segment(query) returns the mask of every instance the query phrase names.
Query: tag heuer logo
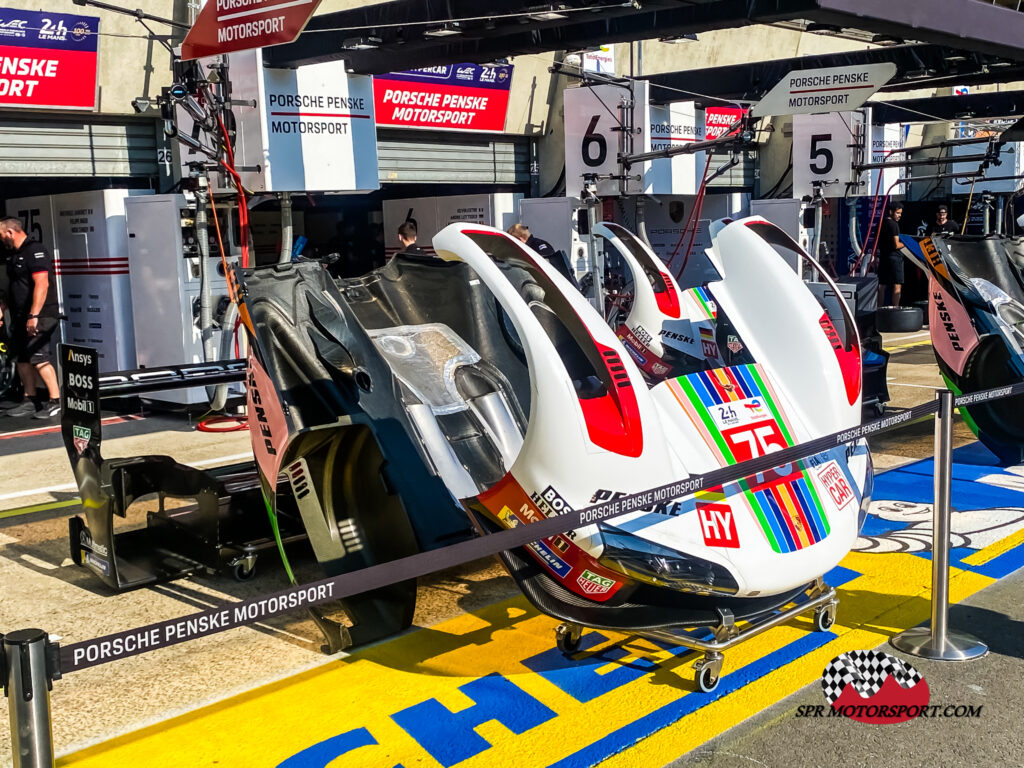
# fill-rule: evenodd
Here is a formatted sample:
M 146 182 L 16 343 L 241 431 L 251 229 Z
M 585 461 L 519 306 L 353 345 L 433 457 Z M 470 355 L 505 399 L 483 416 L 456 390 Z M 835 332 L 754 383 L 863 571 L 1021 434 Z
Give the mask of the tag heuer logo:
M 615 585 L 615 581 L 609 578 L 603 577 L 588 570 L 584 570 L 582 574 L 578 577 L 577 582 L 586 594 L 602 594 L 606 593 Z
M 73 443 L 79 455 L 81 455 L 88 446 L 91 436 L 91 429 L 77 425 L 73 427 Z

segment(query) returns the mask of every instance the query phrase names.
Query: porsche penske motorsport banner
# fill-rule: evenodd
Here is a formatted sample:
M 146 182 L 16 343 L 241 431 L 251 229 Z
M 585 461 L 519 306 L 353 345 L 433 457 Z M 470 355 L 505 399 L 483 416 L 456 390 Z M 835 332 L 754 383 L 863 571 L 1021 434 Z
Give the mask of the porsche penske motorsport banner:
M 0 106 L 81 109 L 92 109 L 96 107 L 98 35 L 99 17 L 0 8 Z
M 374 76 L 373 85 L 377 125 L 471 131 L 504 131 L 513 68 L 512 64 L 486 67 L 473 64 L 452 64 Z

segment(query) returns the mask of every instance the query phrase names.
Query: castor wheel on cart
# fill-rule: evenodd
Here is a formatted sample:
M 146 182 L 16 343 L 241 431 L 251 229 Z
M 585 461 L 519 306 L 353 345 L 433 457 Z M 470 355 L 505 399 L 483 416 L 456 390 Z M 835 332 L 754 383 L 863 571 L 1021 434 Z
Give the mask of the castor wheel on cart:
M 243 562 L 235 565 L 233 569 L 233 575 L 236 580 L 240 582 L 246 582 L 252 579 L 255 574 L 255 566 L 248 566 Z
M 251 580 L 255 574 L 256 554 L 249 554 L 232 560 L 229 564 L 232 569 L 233 577 L 240 582 L 245 582 Z
M 708 652 L 705 657 L 694 664 L 694 668 L 696 672 L 696 680 L 700 690 L 706 693 L 710 693 L 716 689 L 719 684 L 722 666 L 722 654 L 718 653 Z
M 582 629 L 579 625 L 563 623 L 555 630 L 556 641 L 556 645 L 559 651 L 566 655 L 571 655 L 578 651 L 580 645 L 582 633 Z
M 829 631 L 834 624 L 836 619 L 836 603 L 830 603 L 814 611 L 814 626 L 816 631 L 823 632 Z

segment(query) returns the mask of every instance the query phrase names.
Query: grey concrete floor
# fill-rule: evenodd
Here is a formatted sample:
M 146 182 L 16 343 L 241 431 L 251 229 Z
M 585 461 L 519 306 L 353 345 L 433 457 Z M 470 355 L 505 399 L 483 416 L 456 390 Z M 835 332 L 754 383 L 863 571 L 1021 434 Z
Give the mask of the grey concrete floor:
M 864 724 L 845 718 L 819 718 L 797 717 L 798 707 L 826 704 L 820 685 L 816 683 L 759 713 L 738 726 L 670 764 L 668 768 L 768 768 L 857 766 L 865 768 L 969 766 L 973 768 L 1001 768 L 1024 765 L 1024 730 L 1019 725 L 1024 712 L 1019 688 L 1024 677 L 1024 609 L 1021 604 L 1024 571 L 1018 571 L 950 609 L 950 628 L 971 633 L 988 644 L 990 651 L 984 658 L 968 662 L 946 662 L 918 659 L 885 646 L 879 649 L 906 660 L 923 675 L 931 690 L 930 704 L 982 706 L 979 718 L 917 719 L 893 725 Z

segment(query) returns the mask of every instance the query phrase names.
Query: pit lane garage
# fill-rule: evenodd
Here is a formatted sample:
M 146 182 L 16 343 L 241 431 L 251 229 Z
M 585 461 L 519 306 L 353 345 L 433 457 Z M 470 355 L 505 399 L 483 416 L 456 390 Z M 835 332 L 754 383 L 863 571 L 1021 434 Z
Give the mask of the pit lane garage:
M 855 431 L 862 418 L 864 350 L 856 316 L 844 301 L 820 302 L 800 278 L 810 270 L 839 297 L 842 289 L 799 243 L 759 216 L 713 223 L 708 250 L 689 255 L 678 273 L 629 227 L 596 221 L 588 204 L 584 235 L 602 242 L 583 293 L 540 256 L 493 227 L 453 224 L 433 237 L 434 256 L 402 256 L 361 278 L 334 280 L 315 261 L 228 271 L 250 362 L 102 375 L 89 351 L 65 346 L 61 363 L 85 365 L 95 383 L 65 377 L 63 437 L 83 509 L 72 519 L 68 574 L 63 580 L 67 535 L 53 536 L 69 509 L 10 509 L 4 546 L 27 572 L 10 621 L 58 626 L 71 660 L 116 664 L 142 677 L 187 658 L 174 708 L 196 710 L 167 723 L 165 696 L 131 700 L 138 717 L 125 736 L 104 713 L 130 686 L 84 664 L 54 687 L 55 724 L 65 765 L 147 763 L 171 752 L 185 764 L 229 763 L 278 765 L 507 762 L 517 764 L 669 763 L 729 729 L 763 705 L 815 681 L 837 653 L 872 647 L 927 617 L 931 480 L 928 456 L 931 424 L 912 423 L 874 438 L 875 462 L 897 469 L 874 478 L 868 446 L 861 440 L 691 492 L 637 500 L 626 513 L 609 503 L 728 468 L 835 433 Z M 181 384 L 223 385 L 245 378 L 254 461 L 207 470 L 195 458 L 154 456 L 136 443 L 125 458 L 104 459 L 100 432 L 136 427 L 134 419 L 104 424 L 101 405 L 114 393 L 138 395 Z M 954 602 L 1012 574 L 1019 565 L 1016 466 L 1004 451 L 996 461 L 972 440 L 969 427 L 991 448 L 1015 439 L 971 414 L 955 433 L 964 448 L 953 467 Z M 1001 235 L 984 271 L 965 270 L 956 241 L 923 240 L 921 268 L 1000 337 L 1003 363 L 993 385 L 1013 384 L 1016 241 Z M 404 571 L 297 620 L 281 618 L 273 588 L 350 574 L 528 529 L 546 523 L 552 535 L 501 550 L 502 569 L 472 561 L 417 585 Z M 933 368 L 924 336 L 887 336 L 891 422 L 963 373 L 947 356 Z M 258 606 L 251 628 L 217 636 L 217 626 L 183 618 L 181 603 L 212 611 L 227 595 Z M 89 643 L 127 626 L 159 626 L 153 646 Z M 61 711 L 83 690 L 98 691 L 88 726 L 62 724 Z M 559 517 L 590 509 L 590 525 L 556 530 Z M 206 690 L 213 663 L 208 653 L 233 698 Z M 350 653 L 339 662 L 309 652 L 319 646 Z M 579 727 L 597 707 L 604 715 L 594 728 Z M 814 19 L 825 3 L 792 11 Z M 283 570 L 265 552 L 278 549 Z

